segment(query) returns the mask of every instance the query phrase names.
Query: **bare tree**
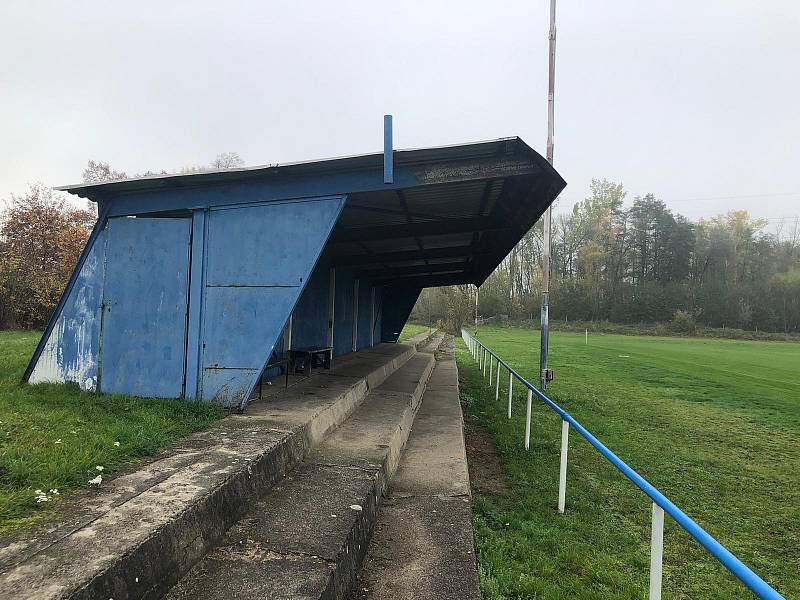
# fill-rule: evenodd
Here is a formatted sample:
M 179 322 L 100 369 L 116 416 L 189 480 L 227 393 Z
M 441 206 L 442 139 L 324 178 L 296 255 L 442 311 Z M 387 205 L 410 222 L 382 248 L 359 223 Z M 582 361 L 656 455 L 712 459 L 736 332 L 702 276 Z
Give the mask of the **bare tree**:
M 113 170 L 108 162 L 97 162 L 90 159 L 82 174 L 83 181 L 86 183 L 96 183 L 120 180 L 129 178 L 125 172 Z
M 237 152 L 227 152 L 216 155 L 218 156 L 211 162 L 210 167 L 213 169 L 226 169 L 243 167 L 245 163 L 243 159 L 239 156 Z

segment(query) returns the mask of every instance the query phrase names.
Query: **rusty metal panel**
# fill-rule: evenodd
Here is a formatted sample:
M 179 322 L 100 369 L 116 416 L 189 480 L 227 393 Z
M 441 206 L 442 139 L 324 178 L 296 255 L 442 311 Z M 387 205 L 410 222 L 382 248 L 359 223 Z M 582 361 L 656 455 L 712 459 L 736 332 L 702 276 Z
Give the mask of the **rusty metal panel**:
M 103 392 L 156 397 L 181 397 L 183 392 L 189 273 L 189 251 L 191 219 L 155 218 L 109 218 L 107 231 L 106 272 L 103 305 L 101 372 L 99 386 Z

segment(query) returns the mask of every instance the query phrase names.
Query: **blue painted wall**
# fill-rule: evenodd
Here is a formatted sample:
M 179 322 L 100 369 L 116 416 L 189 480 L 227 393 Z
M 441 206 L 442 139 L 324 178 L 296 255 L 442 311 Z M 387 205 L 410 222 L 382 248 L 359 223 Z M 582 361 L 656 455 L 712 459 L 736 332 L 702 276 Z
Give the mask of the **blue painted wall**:
M 372 286 L 370 281 L 365 279 L 361 279 L 359 285 L 358 331 L 358 341 L 357 350 L 370 347 L 371 337 L 372 317 L 371 292 Z
M 116 219 L 126 228 L 149 223 L 165 227 L 180 221 L 181 233 L 140 230 L 128 240 L 128 249 L 150 250 L 151 274 L 161 271 L 147 283 L 144 269 L 139 280 L 130 279 L 129 295 L 141 288 L 142 298 L 167 298 L 173 305 L 168 321 L 157 326 L 169 337 L 178 332 L 185 345 L 176 339 L 155 348 L 146 349 L 146 327 L 136 330 L 135 321 L 159 322 L 132 309 L 119 332 L 112 327 L 118 370 L 105 386 L 99 368 L 103 331 L 102 302 L 108 280 L 104 266 L 110 259 L 114 285 L 124 285 L 126 245 L 107 254 L 108 232 L 100 226 L 75 281 L 32 369 L 30 381 L 75 381 L 88 390 L 99 388 L 148 396 L 174 396 L 179 385 L 184 385 L 184 396 L 234 406 L 249 395 L 273 350 L 282 351 L 283 331 L 289 315 L 293 313 L 292 347 L 327 345 L 330 298 L 330 261 L 321 253 L 344 205 L 343 196 L 193 209 L 191 219 Z M 383 341 L 396 341 L 393 332 L 402 328 L 420 290 L 385 290 L 375 286 L 375 312 L 372 308 L 372 282 L 363 279 L 359 281 L 358 349 Z M 354 275 L 352 269 L 337 267 L 335 279 L 334 355 L 352 352 Z M 152 378 L 153 368 L 141 360 L 149 353 L 161 357 L 168 350 L 167 362 L 186 362 L 185 383 L 180 374 L 171 373 Z M 139 357 L 126 355 L 125 337 L 140 338 Z M 111 214 L 120 209 L 115 200 L 105 202 Z M 186 287 L 167 285 L 170 277 L 182 280 Z M 148 380 L 159 380 L 170 389 L 148 384 Z M 188 292 L 188 304 L 179 302 Z M 126 377 L 128 368 L 136 373 Z
M 280 337 L 289 314 L 294 310 L 343 206 L 343 197 L 210 210 L 207 217 L 206 240 L 205 298 L 202 321 L 202 373 L 200 398 L 229 406 L 236 406 L 249 395 Z
M 64 303 L 63 309 L 57 317 L 28 379 L 30 383 L 53 382 L 74 382 L 86 390 L 95 390 L 97 386 L 101 308 L 104 282 L 105 230 L 100 228 L 94 244 L 88 250 L 86 258 Z
M 106 270 L 103 300 L 102 357 L 99 389 L 103 392 L 156 397 L 179 397 L 183 395 L 189 279 L 191 218 L 126 218 L 110 218 L 107 225 Z
M 336 289 L 334 331 L 334 355 L 338 356 L 352 351 L 353 313 L 353 289 L 354 279 L 352 269 L 336 267 Z
M 328 330 L 330 275 L 329 261 L 323 257 L 318 262 L 293 312 L 292 348 L 309 347 L 313 346 L 320 347 L 327 346 Z

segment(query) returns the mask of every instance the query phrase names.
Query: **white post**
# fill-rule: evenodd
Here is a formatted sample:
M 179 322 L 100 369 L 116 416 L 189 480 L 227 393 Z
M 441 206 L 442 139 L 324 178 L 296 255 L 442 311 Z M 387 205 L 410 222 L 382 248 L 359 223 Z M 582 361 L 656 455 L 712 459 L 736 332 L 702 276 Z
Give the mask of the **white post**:
M 489 357 L 489 370 L 488 387 L 491 387 L 492 383 L 493 367 L 493 362 L 491 354 Z
M 585 345 L 588 345 L 588 327 L 585 331 Z
M 512 416 L 512 397 L 513 379 L 513 375 L 509 369 L 509 382 L 508 399 L 507 414 L 509 420 Z
M 485 378 L 486 374 L 487 360 L 489 357 L 488 351 L 484 347 L 483 352 L 483 375 Z
M 649 600 L 660 600 L 662 587 L 663 547 L 664 511 L 655 501 L 652 505 L 651 548 L 650 567 L 650 577 Z
M 532 404 L 532 392 L 529 388 L 527 398 L 526 422 L 525 429 L 525 449 L 528 450 L 530 445 L 530 439 Z
M 562 420 L 562 431 L 559 480 L 558 509 L 558 513 L 565 513 L 565 508 L 566 485 L 567 467 L 569 425 L 568 421 Z
M 496 395 L 495 400 L 498 401 L 499 399 L 499 390 L 500 370 L 500 365 L 498 360 L 498 365 L 496 375 Z

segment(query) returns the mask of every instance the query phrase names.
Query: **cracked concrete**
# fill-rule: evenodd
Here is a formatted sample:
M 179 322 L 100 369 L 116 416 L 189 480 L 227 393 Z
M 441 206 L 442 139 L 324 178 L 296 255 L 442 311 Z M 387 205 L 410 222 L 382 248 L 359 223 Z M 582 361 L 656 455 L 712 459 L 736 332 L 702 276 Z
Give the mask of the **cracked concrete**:
M 458 396 L 458 377 L 455 362 L 450 349 L 433 372 L 387 499 L 382 508 L 364 564 L 350 598 L 354 600 L 379 600 L 445 599 L 481 600 L 474 548 L 469 480 L 463 432 L 463 419 Z
M 183 578 L 167 595 L 169 600 L 228 598 L 256 599 L 343 598 L 348 593 L 362 560 L 389 481 L 396 467 L 434 363 L 432 355 L 421 353 L 414 356 L 399 370 L 370 392 L 363 404 L 295 469 L 258 501 L 255 507 L 228 532 L 222 545 L 212 552 Z
M 335 363 L 335 374 L 319 373 L 263 401 L 250 405 L 246 414 L 230 416 L 143 465 L 135 471 L 112 479 L 100 489 L 82 494 L 65 503 L 57 521 L 0 540 L 0 598 L 157 598 L 222 538 L 226 530 L 255 506 L 260 496 L 300 462 L 309 449 L 324 439 L 361 404 L 369 388 L 382 383 L 415 353 L 414 345 L 384 345 L 344 357 Z M 323 561 L 318 568 L 329 569 Z

